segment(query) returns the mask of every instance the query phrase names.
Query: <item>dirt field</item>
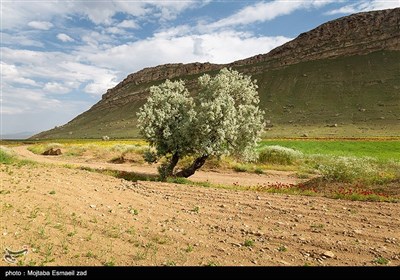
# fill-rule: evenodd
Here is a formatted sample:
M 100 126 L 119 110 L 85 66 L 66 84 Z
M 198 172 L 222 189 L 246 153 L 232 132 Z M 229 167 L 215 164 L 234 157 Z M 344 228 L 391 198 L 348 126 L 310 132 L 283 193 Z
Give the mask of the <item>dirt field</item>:
M 19 265 L 237 265 L 297 265 L 400 265 L 400 206 L 395 203 L 356 202 L 316 197 L 297 196 L 218 189 L 156 182 L 130 182 L 109 176 L 81 170 L 62 167 L 59 159 L 34 155 L 22 147 L 15 147 L 15 151 L 22 157 L 44 162 L 57 164 L 20 167 L 1 165 L 1 247 L 17 250 L 27 245 L 30 253 L 17 259 Z M 200 172 L 190 179 L 201 181 L 248 184 L 275 182 L 295 183 L 300 181 L 289 172 L 270 172 L 266 175 L 231 173 Z M 71 161 L 67 163 L 98 168 L 110 168 L 151 173 L 155 173 L 154 168 L 100 163 Z M 3 259 L 1 265 L 8 265 Z

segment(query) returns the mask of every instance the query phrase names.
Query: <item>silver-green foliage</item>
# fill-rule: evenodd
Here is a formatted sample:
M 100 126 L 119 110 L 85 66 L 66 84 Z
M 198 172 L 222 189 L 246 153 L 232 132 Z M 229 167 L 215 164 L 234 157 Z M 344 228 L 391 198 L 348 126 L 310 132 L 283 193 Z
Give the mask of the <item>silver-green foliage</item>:
M 194 110 L 194 102 L 192 97 L 190 97 L 183 81 L 178 81 L 172 82 L 168 80 L 159 86 L 152 86 L 150 89 L 150 95 L 145 104 L 140 109 L 138 113 L 138 127 L 141 133 L 149 142 L 151 147 L 154 147 L 158 156 L 162 156 L 177 152 L 183 156 L 192 152 L 191 138 L 192 133 L 191 130 L 196 118 L 196 113 Z
M 295 163 L 295 162 L 303 157 L 303 153 L 299 151 L 290 148 L 284 147 L 277 145 L 273 145 L 271 146 L 267 146 L 262 149 L 259 154 L 258 162 L 261 163 L 277 164 L 284 165 L 289 165 Z
M 339 156 L 327 158 L 316 165 L 317 168 L 321 173 L 325 179 L 334 181 L 339 182 L 352 182 L 358 180 L 373 181 L 380 177 L 379 174 L 379 168 L 374 159 L 368 158 L 356 158 Z
M 167 164 L 162 167 L 164 172 L 163 177 L 172 175 L 174 167 L 181 158 L 188 155 L 194 156 L 195 160 L 191 167 L 195 170 L 199 168 L 209 156 L 234 155 L 246 160 L 255 159 L 255 147 L 264 128 L 263 111 L 258 108 L 259 100 L 256 85 L 249 76 L 245 76 L 234 70 L 222 69 L 219 74 L 214 77 L 205 74 L 199 78 L 199 90 L 195 97 L 190 96 L 183 81 L 168 81 L 158 86 L 150 87 L 150 96 L 138 113 L 138 127 L 141 133 L 149 142 L 153 152 L 147 153 L 146 157 L 150 163 L 162 157 L 167 157 Z

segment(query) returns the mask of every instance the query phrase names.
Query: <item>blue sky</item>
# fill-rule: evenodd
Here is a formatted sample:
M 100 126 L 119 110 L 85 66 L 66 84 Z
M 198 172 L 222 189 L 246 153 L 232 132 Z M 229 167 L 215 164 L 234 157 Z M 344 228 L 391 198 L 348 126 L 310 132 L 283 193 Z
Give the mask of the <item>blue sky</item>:
M 327 21 L 358 12 L 400 7 L 400 0 L 371 0 L 357 1 L 335 0 L 213 1 L 209 0 L 189 1 L 31 1 L 13 1 L 1 0 L 1 135 L 26 131 L 39 132 L 67 122 L 99 101 L 107 89 L 114 86 L 129 74 L 144 68 L 166 63 L 180 63 L 199 62 L 226 63 L 258 54 L 264 53 Z

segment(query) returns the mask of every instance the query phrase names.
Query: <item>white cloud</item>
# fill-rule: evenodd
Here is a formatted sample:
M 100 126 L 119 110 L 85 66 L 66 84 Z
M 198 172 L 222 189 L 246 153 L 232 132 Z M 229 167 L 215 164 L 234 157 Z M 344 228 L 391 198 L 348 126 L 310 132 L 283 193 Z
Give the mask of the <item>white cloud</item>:
M 11 84 L 19 84 L 33 86 L 38 86 L 38 84 L 34 80 L 27 78 L 21 77 L 20 73 L 15 65 L 8 64 L 4 62 L 1 62 L 2 75 L 3 81 L 5 84 L 7 82 Z
M 18 82 L 27 84 L 32 81 L 32 85 L 39 85 L 33 82 L 36 80 L 43 80 L 47 81 L 44 88 L 47 92 L 59 90 L 61 94 L 74 89 L 78 89 L 80 85 L 88 84 L 92 83 L 96 85 L 88 88 L 86 92 L 97 96 L 102 94 L 110 87 L 115 86 L 117 79 L 117 72 L 106 68 L 89 65 L 79 61 L 79 57 L 71 54 L 67 54 L 59 52 L 45 52 L 25 50 L 19 50 L 7 48 L 2 48 L 3 56 L 3 62 L 2 66 L 6 71 L 3 78 L 3 82 L 10 85 Z M 15 67 L 17 63 L 18 69 Z
M 95 46 L 107 43 L 105 44 L 114 42 L 114 39 L 108 35 L 104 34 L 102 34 L 96 31 L 93 31 L 86 34 L 82 35 L 81 40 L 86 43 L 90 46 L 95 45 Z
M 359 1 L 327 12 L 325 14 L 329 15 L 344 14 L 348 14 L 367 11 L 381 10 L 386 9 L 390 9 L 400 7 L 400 1 L 398 0 L 384 0 L 386 1 L 378 0 L 370 0 L 364 1 L 366 0 L 362 1 Z
M 57 36 L 58 39 L 63 42 L 73 42 L 74 40 L 74 39 L 70 37 L 70 36 L 64 33 L 59 33 Z
M 75 54 L 86 58 L 92 64 L 101 67 L 109 67 L 112 69 L 118 69 L 123 73 L 127 74 L 140 70 L 145 67 L 154 66 L 167 63 L 185 63 L 198 61 L 200 62 L 227 63 L 261 53 L 266 53 L 272 49 L 290 40 L 290 38 L 281 36 L 271 37 L 255 36 L 249 33 L 242 32 L 228 31 L 218 32 L 206 34 L 187 34 L 171 36 L 171 34 L 175 34 L 175 29 L 170 32 L 167 30 L 145 40 L 138 41 L 109 48 L 103 50 L 96 46 L 80 48 Z
M 48 30 L 53 27 L 53 24 L 51 22 L 43 21 L 32 21 L 28 23 L 28 26 L 36 29 L 43 30 Z
M 335 0 L 327 0 L 323 1 L 319 0 L 302 0 L 290 1 L 277 0 L 269 2 L 260 2 L 250 6 L 244 8 L 238 12 L 230 16 L 210 24 L 206 27 L 211 28 L 220 28 L 241 25 L 251 24 L 251 23 L 268 21 L 273 19 L 279 16 L 291 14 L 293 12 L 300 9 L 319 8 L 330 3 L 335 2 Z
M 8 45 L 17 46 L 15 45 L 25 46 L 44 47 L 43 43 L 37 40 L 31 38 L 30 39 L 28 34 L 20 34 L 26 32 L 21 32 L 18 34 L 9 34 L 1 31 L 2 45 Z
M 111 27 L 105 28 L 105 32 L 108 33 L 121 35 L 126 33 L 125 30 L 117 27 L 112 26 L 114 27 Z
M 197 30 L 195 30 L 191 27 L 188 25 L 180 25 L 178 26 L 173 27 L 166 29 L 160 30 L 160 31 L 155 33 L 153 37 L 158 38 L 162 38 L 167 39 L 185 35 L 186 34 L 188 34 L 194 31 L 194 32 Z
M 65 86 L 60 83 L 54 82 L 47 82 L 44 87 L 43 89 L 48 92 L 54 94 L 63 94 L 67 93 L 71 91 L 71 88 Z
M 139 25 L 133 20 L 124 20 L 118 24 L 116 25 L 121 28 L 138 29 L 139 27 Z
M 31 27 L 44 30 L 53 27 L 48 25 L 55 18 L 66 18 L 70 15 L 75 15 L 84 16 L 97 25 L 110 25 L 114 23 L 113 17 L 118 13 L 124 13 L 144 21 L 152 21 L 155 19 L 159 21 L 167 21 L 173 19 L 178 15 L 187 9 L 195 7 L 200 7 L 210 2 L 208 1 L 125 1 L 112 0 L 108 1 L 56 1 L 52 2 L 46 1 L 35 1 L 31 3 L 24 1 L 10 1 L 2 3 L 3 11 L 3 28 L 6 29 L 16 28 L 21 29 L 24 24 L 29 24 Z M 36 21 L 39 14 L 42 21 Z M 132 22 L 124 24 L 133 26 Z

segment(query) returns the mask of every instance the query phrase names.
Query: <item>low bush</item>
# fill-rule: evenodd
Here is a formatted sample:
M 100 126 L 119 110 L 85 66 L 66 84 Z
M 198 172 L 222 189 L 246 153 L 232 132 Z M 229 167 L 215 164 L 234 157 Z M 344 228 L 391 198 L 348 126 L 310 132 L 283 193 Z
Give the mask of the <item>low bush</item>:
M 276 145 L 272 146 L 267 146 L 262 149 L 259 153 L 258 162 L 264 164 L 293 165 L 297 160 L 300 160 L 303 156 L 303 154 L 299 151 L 289 148 Z
M 13 152 L 9 149 L 3 146 L 0 146 L 0 163 L 9 164 L 13 162 L 15 157 L 14 156 Z
M 376 181 L 379 177 L 379 171 L 378 167 L 374 162 L 374 160 L 367 158 L 338 157 L 330 157 L 332 158 L 327 158 L 319 163 L 316 164 L 316 169 L 321 172 L 322 175 L 326 180 L 338 182 L 353 182 L 357 180 L 370 181 Z

